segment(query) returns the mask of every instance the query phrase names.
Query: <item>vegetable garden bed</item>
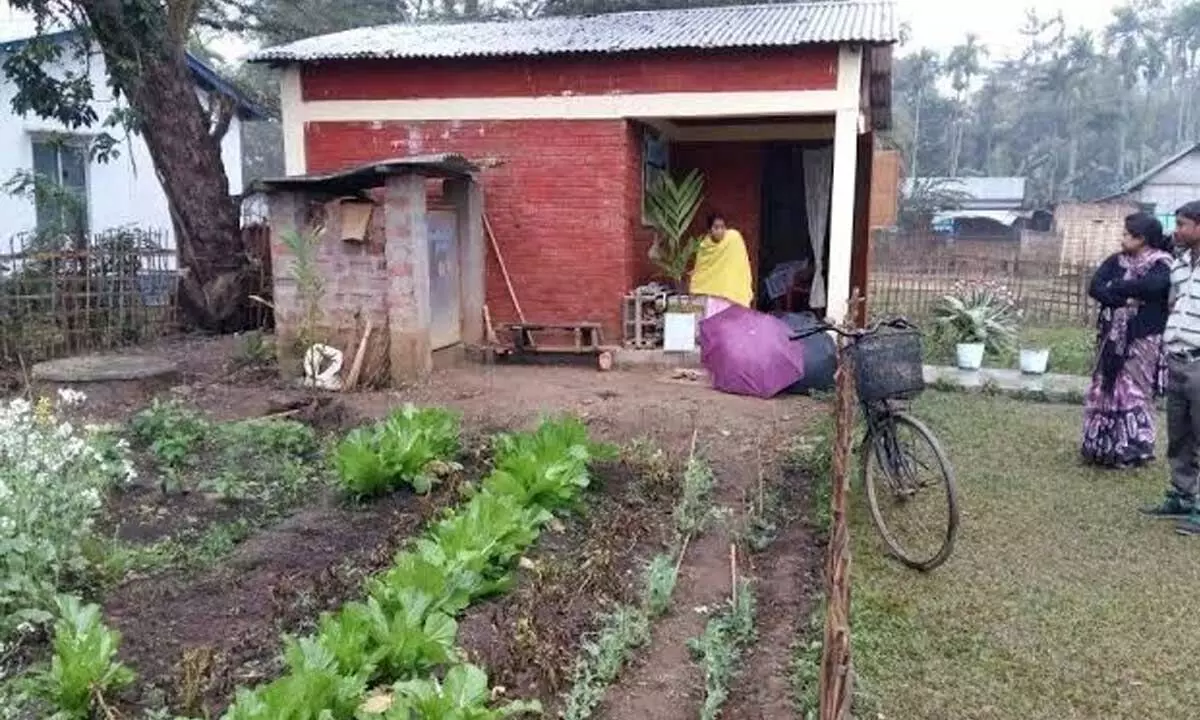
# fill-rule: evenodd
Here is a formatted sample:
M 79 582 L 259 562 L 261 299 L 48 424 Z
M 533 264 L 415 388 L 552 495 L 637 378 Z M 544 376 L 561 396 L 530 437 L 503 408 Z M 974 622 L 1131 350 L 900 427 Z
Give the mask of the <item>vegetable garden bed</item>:
M 592 491 L 585 498 L 586 508 L 580 515 L 567 518 L 559 529 L 546 532 L 519 572 L 514 591 L 469 611 L 460 625 L 459 643 L 477 663 L 488 668 L 493 680 L 517 697 L 540 699 L 549 717 L 558 717 L 562 693 L 570 683 L 572 669 L 581 642 L 596 629 L 601 613 L 618 604 L 634 602 L 641 591 L 643 568 L 654 553 L 662 549 L 671 532 L 671 509 L 675 501 L 671 480 L 663 481 L 662 468 L 648 466 L 641 457 L 596 466 Z
M 395 395 L 369 394 L 347 398 L 351 413 L 390 418 L 363 433 L 322 426 L 311 440 L 294 423 L 210 422 L 184 453 L 168 439 L 189 435 L 188 419 L 160 407 L 139 421 L 159 428 L 138 434 L 138 419 L 116 431 L 132 440 L 138 481 L 109 485 L 107 505 L 97 518 L 100 583 L 69 580 L 60 588 L 82 594 L 83 604 L 42 606 L 60 618 L 105 624 L 121 634 L 118 659 L 137 679 L 113 670 L 97 694 L 83 692 L 92 714 L 63 717 L 107 717 L 96 696 L 119 718 L 312 718 L 302 708 L 334 709 L 331 718 L 459 717 L 412 709 L 467 702 L 470 717 L 490 718 L 513 701 L 539 701 L 547 717 L 557 716 L 569 691 L 573 701 L 596 690 L 629 688 L 667 673 L 674 684 L 659 694 L 674 717 L 695 716 L 705 666 L 684 651 L 674 667 L 661 667 L 662 646 L 697 638 L 723 589 L 707 580 L 729 578 L 727 545 L 740 537 L 744 499 L 754 484 L 756 446 L 773 447 L 754 427 L 763 406 L 671 386 L 670 391 L 720 403 L 721 412 L 696 414 L 687 404 L 667 403 L 653 380 L 611 375 L 603 388 L 551 369 L 532 374 L 517 368 L 509 373 L 518 384 L 460 372 L 400 398 L 462 411 L 473 428 L 519 430 L 504 440 L 493 433 L 451 446 L 433 442 L 412 461 L 392 462 L 412 449 L 379 429 L 397 421 Z M 540 412 L 579 414 L 607 438 L 646 438 L 676 458 L 699 434 L 724 474 L 721 493 L 712 500 L 712 537 L 701 537 L 681 556 L 673 509 L 680 500 L 681 468 L 650 468 L 629 450 L 617 461 L 596 462 L 580 475 L 581 425 L 553 427 L 540 440 L 533 430 Z M 790 538 L 764 566 L 760 615 L 779 615 L 779 628 L 759 623 L 773 645 L 785 634 L 797 602 L 776 602 L 812 580 L 792 562 L 798 538 Z M 743 663 L 754 669 L 736 683 L 725 714 L 781 718 L 777 699 L 751 690 L 757 678 L 775 674 L 779 652 L 747 651 Z M 272 412 L 267 391 L 220 386 L 176 394 L 217 417 L 236 418 L 223 401 L 238 394 L 242 413 Z M 638 615 L 651 585 L 645 570 L 652 557 L 669 565 L 679 558 L 684 578 L 668 611 Z M 623 644 L 623 666 L 579 691 L 581 662 L 611 630 Z M 465 570 L 474 577 L 467 590 L 439 596 L 424 580 Z M 59 619 L 59 648 L 80 647 L 103 635 L 102 626 L 76 631 Z M 413 592 L 433 598 L 417 624 L 401 617 Z M 30 715 L 0 713 L 3 720 L 50 717 L 49 696 Z M 686 635 L 659 631 L 660 620 L 689 622 Z M 792 418 L 785 416 L 769 432 L 786 435 Z M 33 659 L 49 658 L 49 646 L 42 642 Z M 600 704 L 594 718 L 618 717 Z M 98 603 L 103 614 L 89 614 L 88 603 Z M 434 574 L 412 572 L 423 562 Z

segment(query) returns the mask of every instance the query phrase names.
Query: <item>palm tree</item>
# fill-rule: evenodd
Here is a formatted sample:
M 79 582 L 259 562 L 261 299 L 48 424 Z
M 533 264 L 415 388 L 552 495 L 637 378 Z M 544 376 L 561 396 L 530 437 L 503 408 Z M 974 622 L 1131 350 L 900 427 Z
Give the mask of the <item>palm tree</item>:
M 941 60 L 936 52 L 927 48 L 923 48 L 909 59 L 909 78 L 910 82 L 908 99 L 913 112 L 913 125 L 910 156 L 908 170 L 911 177 L 919 177 L 919 156 L 921 141 L 921 116 L 927 96 L 937 93 L 937 82 L 941 73 Z
M 1126 5 L 1113 9 L 1114 19 L 1105 30 L 1106 51 L 1115 52 L 1116 61 L 1119 65 L 1123 91 L 1119 97 L 1120 119 L 1118 127 L 1117 156 L 1117 179 L 1122 182 L 1129 177 L 1127 172 L 1128 140 L 1130 125 L 1130 103 L 1139 78 L 1139 71 L 1142 53 L 1141 39 L 1143 32 L 1142 23 L 1136 11 L 1130 6 Z
M 955 124 L 951 146 L 948 176 L 957 177 L 961 159 L 966 120 L 966 96 L 972 85 L 973 80 L 982 72 L 982 60 L 988 53 L 987 49 L 979 43 L 979 36 L 970 32 L 966 37 L 965 42 L 953 48 L 947 56 L 944 69 L 950 78 L 952 87 L 955 93 Z

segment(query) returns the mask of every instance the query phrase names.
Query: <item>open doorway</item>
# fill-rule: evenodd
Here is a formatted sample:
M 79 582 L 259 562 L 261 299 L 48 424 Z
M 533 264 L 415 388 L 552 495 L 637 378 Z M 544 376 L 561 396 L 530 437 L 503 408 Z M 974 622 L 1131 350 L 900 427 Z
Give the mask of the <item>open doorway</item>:
M 762 174 L 762 204 L 759 246 L 759 270 L 756 305 L 762 311 L 802 312 L 809 310 L 823 316 L 826 303 L 824 297 L 829 241 L 829 197 L 832 174 L 832 142 L 828 140 L 769 142 L 764 148 Z

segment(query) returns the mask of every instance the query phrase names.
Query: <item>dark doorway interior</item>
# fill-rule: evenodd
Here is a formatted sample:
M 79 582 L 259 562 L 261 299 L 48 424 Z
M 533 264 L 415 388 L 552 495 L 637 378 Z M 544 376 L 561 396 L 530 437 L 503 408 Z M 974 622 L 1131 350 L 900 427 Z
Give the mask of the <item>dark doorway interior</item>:
M 759 256 L 759 281 L 756 290 L 756 304 L 759 310 L 800 312 L 809 309 L 808 293 L 812 280 L 814 257 L 810 237 L 803 167 L 803 150 L 830 146 L 830 141 L 770 142 L 765 148 L 763 157 L 762 206 Z M 785 263 L 801 263 L 803 267 L 781 297 L 770 291 L 769 280 L 776 268 Z M 824 256 L 828 258 L 828 225 L 827 221 Z

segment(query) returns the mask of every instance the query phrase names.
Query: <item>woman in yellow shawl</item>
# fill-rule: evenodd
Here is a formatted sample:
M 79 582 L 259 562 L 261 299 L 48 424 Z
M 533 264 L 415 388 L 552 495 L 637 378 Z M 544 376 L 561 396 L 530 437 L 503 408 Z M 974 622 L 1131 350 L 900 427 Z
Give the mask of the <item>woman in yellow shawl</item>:
M 726 226 L 725 218 L 718 212 L 708 217 L 708 232 L 699 245 L 690 282 L 690 293 L 694 296 L 703 296 L 705 300 L 704 318 L 708 318 L 734 304 L 750 307 L 753 297 L 751 268 L 744 240 L 740 232 Z

